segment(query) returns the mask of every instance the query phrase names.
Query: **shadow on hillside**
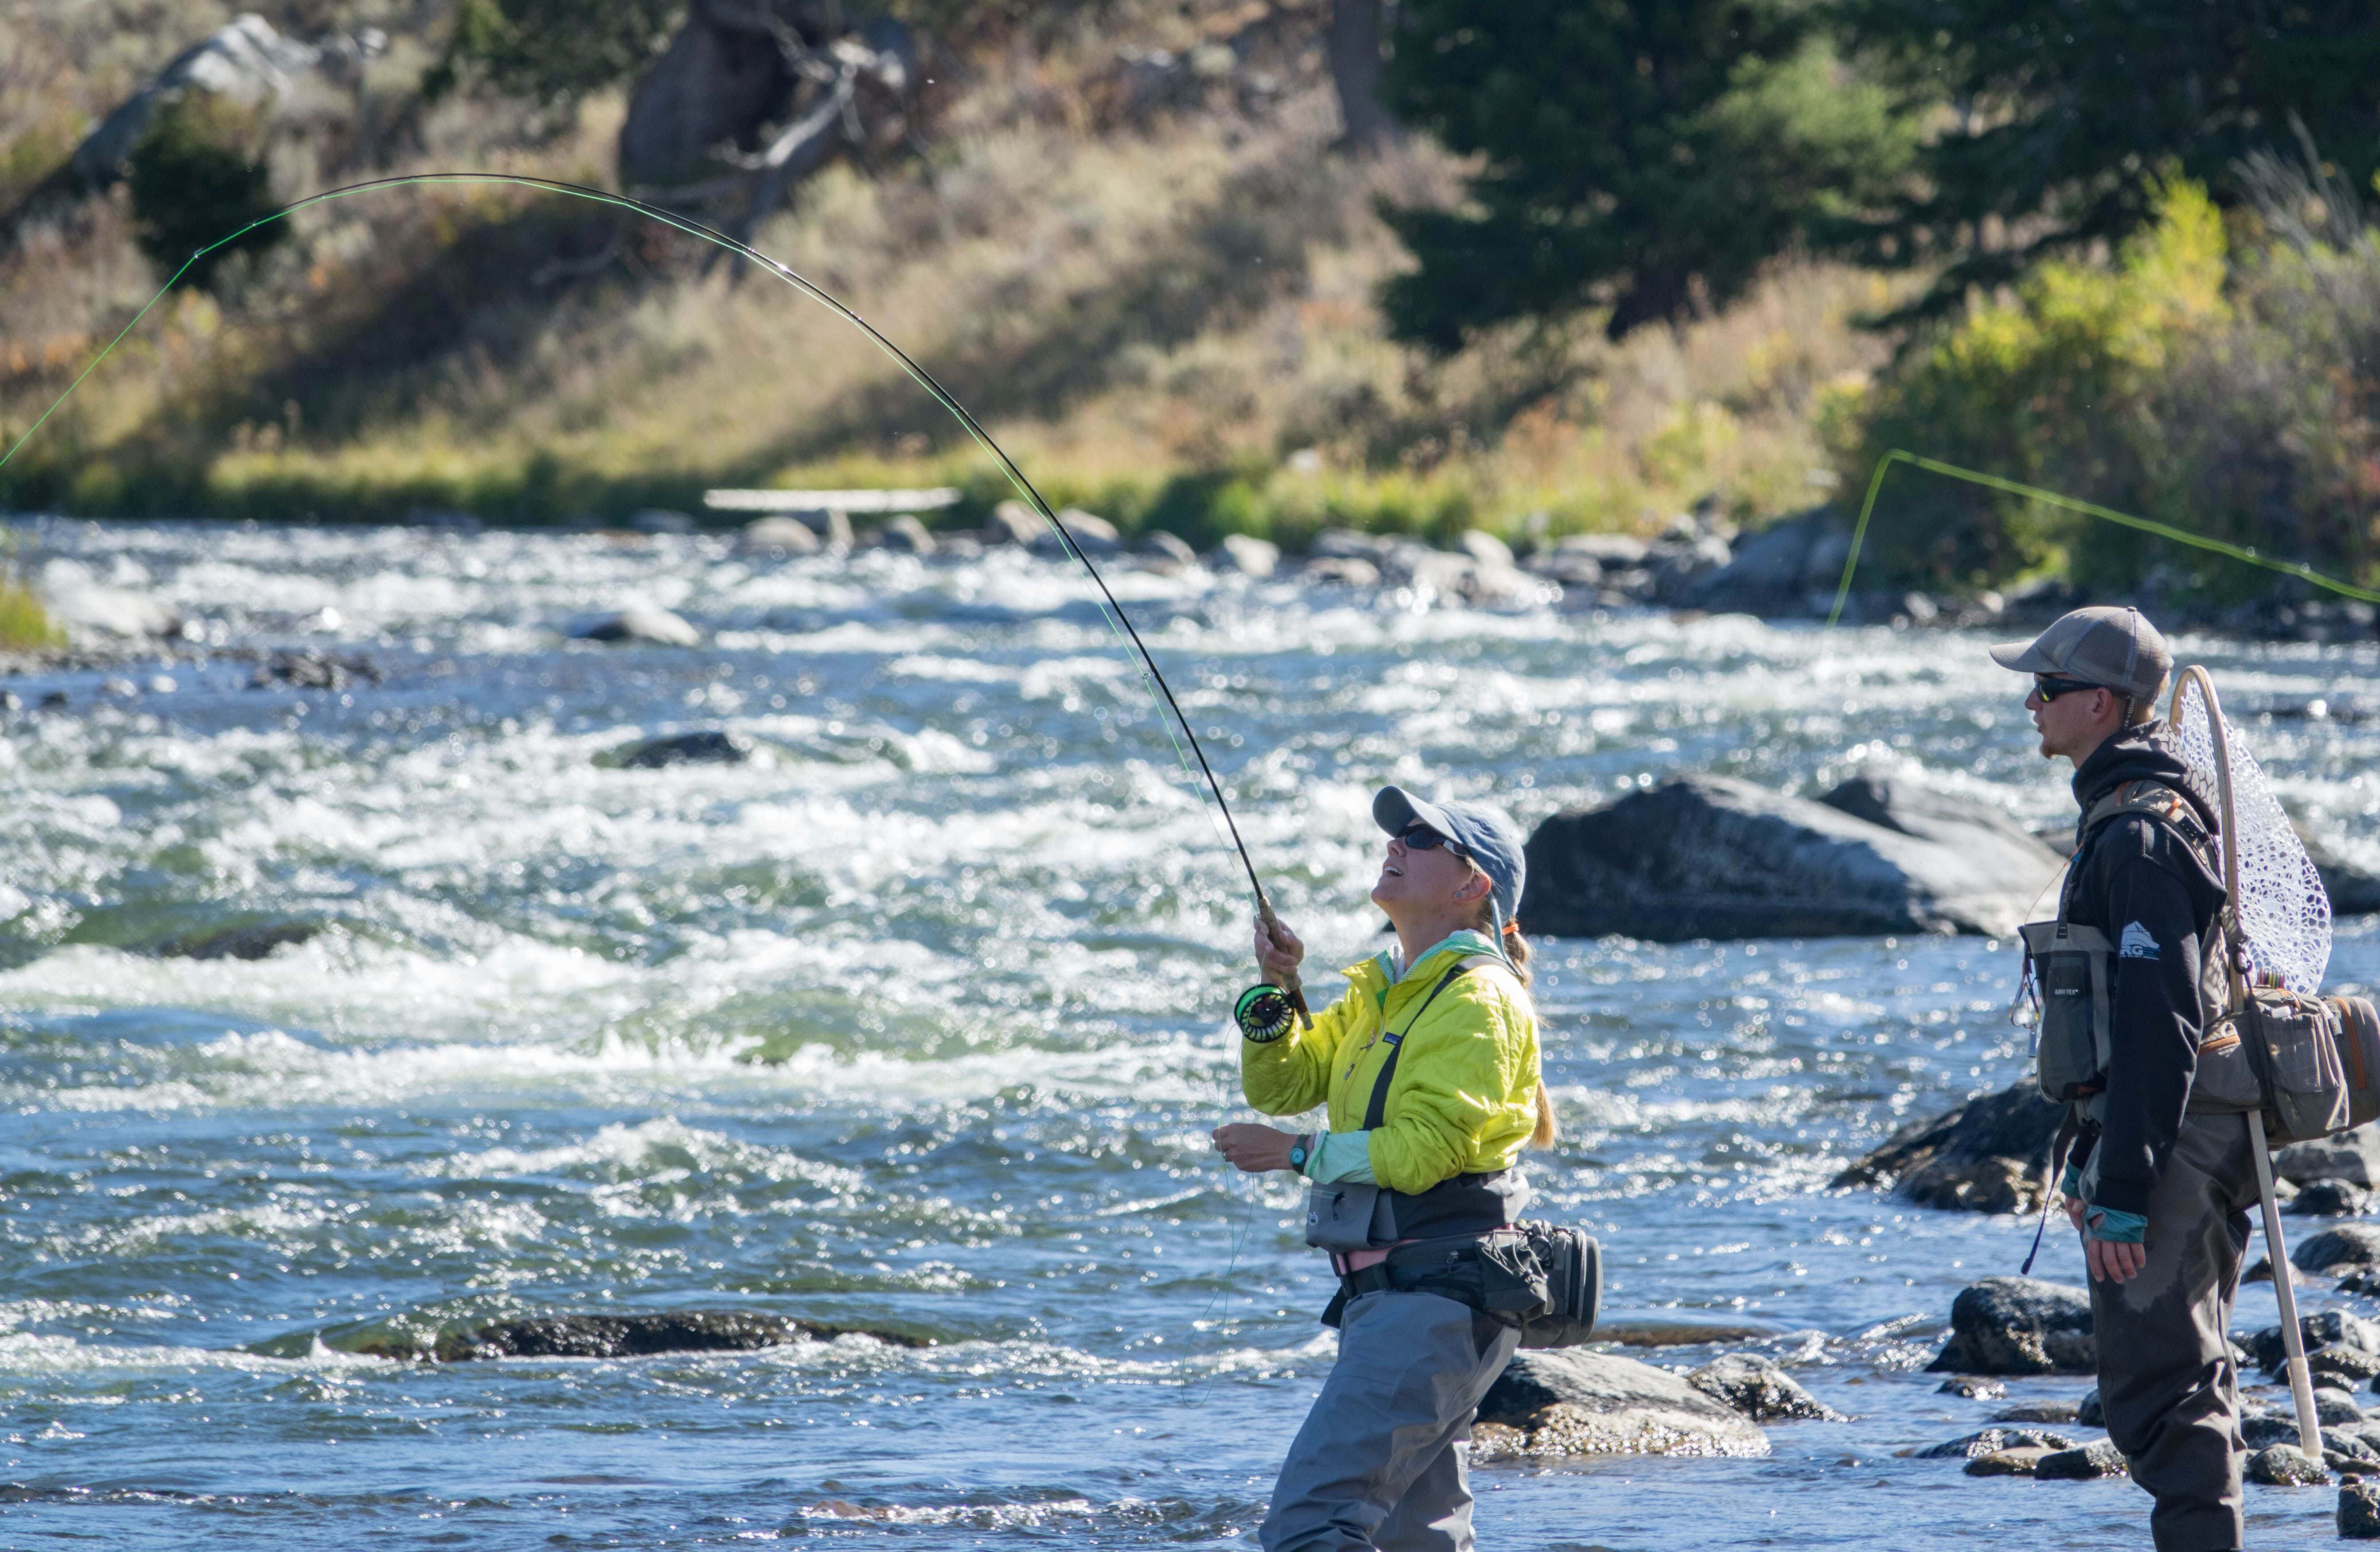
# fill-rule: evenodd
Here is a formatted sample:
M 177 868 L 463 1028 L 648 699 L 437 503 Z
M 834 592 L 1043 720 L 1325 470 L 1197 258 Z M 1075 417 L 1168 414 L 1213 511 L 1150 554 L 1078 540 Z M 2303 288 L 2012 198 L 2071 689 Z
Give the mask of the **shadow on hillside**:
M 1272 162 L 1241 170 L 1206 205 L 1184 212 L 1176 227 L 1100 284 L 1058 298 L 1034 297 L 1026 279 L 995 289 L 977 305 L 993 311 L 982 326 L 950 331 L 960 342 L 919 356 L 920 364 L 981 420 L 1021 416 L 1053 419 L 1130 372 L 1135 346 L 1159 352 L 1246 321 L 1276 298 L 1306 286 L 1308 245 L 1343 241 L 1352 207 L 1345 169 L 1303 147 Z M 953 418 L 905 376 L 871 382 L 825 406 L 771 451 L 763 462 L 795 463 L 920 436 L 936 447 L 965 439 Z

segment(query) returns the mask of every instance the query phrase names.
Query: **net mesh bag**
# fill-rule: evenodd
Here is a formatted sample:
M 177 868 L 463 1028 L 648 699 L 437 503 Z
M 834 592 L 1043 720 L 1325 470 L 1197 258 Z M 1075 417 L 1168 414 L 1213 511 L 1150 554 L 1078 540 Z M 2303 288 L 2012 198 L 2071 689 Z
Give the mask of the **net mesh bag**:
M 2331 948 L 2331 909 L 2319 874 L 2252 752 L 2227 720 L 2240 897 L 2234 905 L 2244 940 L 2242 947 L 2252 975 L 2270 976 L 2300 994 L 2318 995 Z M 2186 684 L 2170 732 L 2176 751 L 2211 795 L 2217 793 L 2217 766 L 2205 697 Z

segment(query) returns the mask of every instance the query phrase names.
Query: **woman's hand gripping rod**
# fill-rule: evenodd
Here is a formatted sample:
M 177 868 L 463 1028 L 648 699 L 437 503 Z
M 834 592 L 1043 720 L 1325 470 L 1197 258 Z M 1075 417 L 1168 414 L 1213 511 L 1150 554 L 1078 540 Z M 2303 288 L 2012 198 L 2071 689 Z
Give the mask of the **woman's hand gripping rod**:
M 1259 925 L 1255 950 L 1264 979 L 1282 989 L 1298 1017 L 1301 1029 L 1311 1029 L 1312 1022 L 1298 970 L 1304 952 L 1302 941 L 1280 922 L 1268 898 L 1260 891 L 1257 895 Z

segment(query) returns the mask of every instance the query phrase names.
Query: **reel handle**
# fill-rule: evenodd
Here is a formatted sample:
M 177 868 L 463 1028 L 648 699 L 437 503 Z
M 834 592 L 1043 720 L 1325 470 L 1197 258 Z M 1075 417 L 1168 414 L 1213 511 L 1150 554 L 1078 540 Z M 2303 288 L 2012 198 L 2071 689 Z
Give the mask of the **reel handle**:
M 1293 969 L 1284 976 L 1283 990 L 1297 1016 L 1301 1029 L 1311 1029 L 1313 1022 L 1302 987 L 1301 978 Z M 1269 930 L 1280 925 L 1268 897 L 1258 893 L 1259 918 Z

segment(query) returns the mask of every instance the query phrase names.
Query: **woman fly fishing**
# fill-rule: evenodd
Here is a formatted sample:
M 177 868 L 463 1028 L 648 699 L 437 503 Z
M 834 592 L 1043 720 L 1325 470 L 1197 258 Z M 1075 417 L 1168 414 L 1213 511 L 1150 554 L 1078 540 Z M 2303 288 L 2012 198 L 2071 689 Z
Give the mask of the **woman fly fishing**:
M 1465 1451 L 1477 1404 L 1521 1341 L 1513 1292 L 1512 1226 L 1530 1194 L 1515 1166 L 1523 1146 L 1555 1140 L 1516 911 L 1524 877 L 1523 840 L 1508 818 L 1478 806 L 1421 801 L 1390 785 L 1375 795 L 1372 815 L 1391 839 L 1371 897 L 1394 926 L 1398 947 L 1348 968 L 1346 993 L 1302 1028 L 1273 988 L 1293 984 L 1305 947 L 1286 927 L 1260 917 L 1255 945 L 1265 982 L 1240 999 L 1244 1094 L 1256 1109 L 1281 1117 L 1328 1103 L 1328 1130 L 1299 1134 L 1259 1124 L 1226 1124 L 1212 1134 L 1216 1149 L 1243 1171 L 1293 1170 L 1310 1182 L 1306 1243 L 1330 1251 L 1340 1289 L 1321 1318 L 1340 1330 L 1340 1356 L 1289 1451 L 1259 1535 L 1269 1552 L 1369 1548 L 1468 1548 L 1473 1542 Z

